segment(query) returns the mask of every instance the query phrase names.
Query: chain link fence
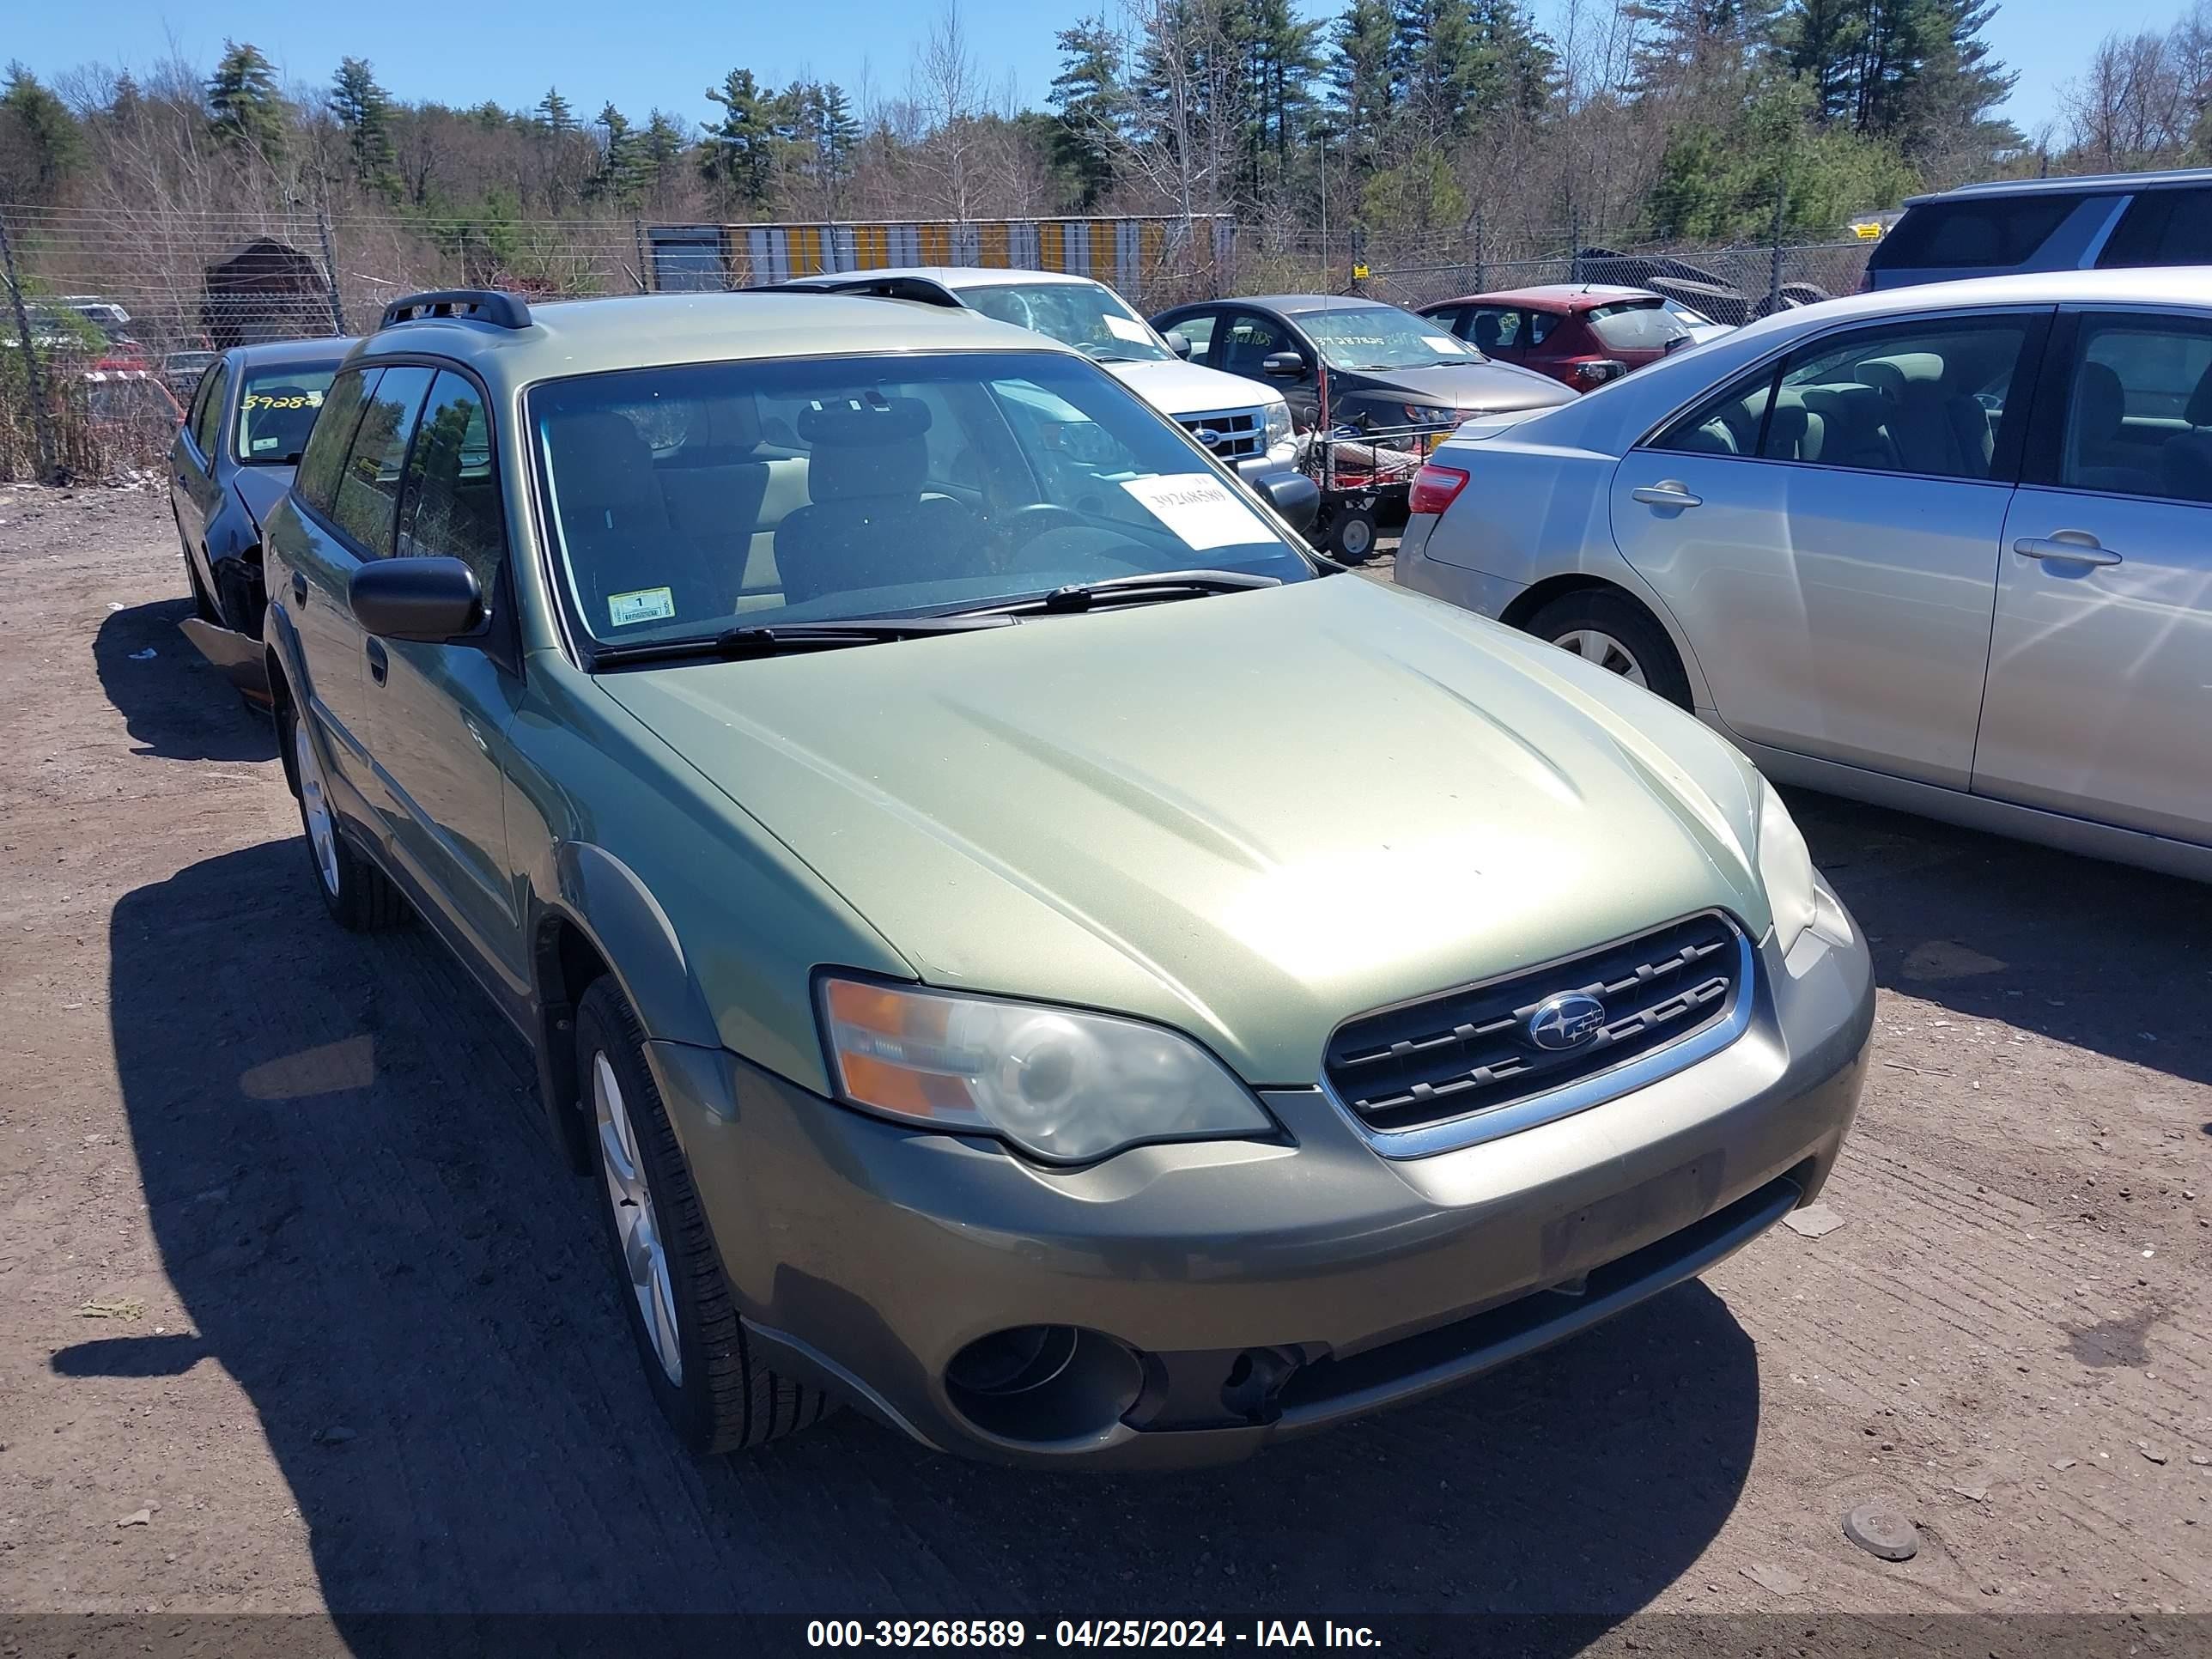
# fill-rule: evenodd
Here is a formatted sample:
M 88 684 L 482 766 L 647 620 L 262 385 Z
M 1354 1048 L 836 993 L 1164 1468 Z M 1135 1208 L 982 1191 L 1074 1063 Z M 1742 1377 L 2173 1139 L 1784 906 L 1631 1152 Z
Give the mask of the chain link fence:
M 733 288 L 817 270 L 966 262 L 1070 270 L 1099 276 L 1147 312 L 1197 296 L 1259 291 L 1356 291 L 1409 307 L 1465 294 L 1567 281 L 1652 287 L 1725 325 L 1856 289 L 1870 242 L 1682 250 L 1566 231 L 1490 237 L 1478 219 L 1453 233 L 1370 240 L 1357 233 L 1274 234 L 1218 216 L 855 225 L 663 225 L 616 219 L 521 221 L 291 212 L 216 213 L 157 206 L 0 209 L 0 478 L 120 479 L 152 465 L 167 447 L 200 373 L 216 353 L 238 343 L 372 329 L 386 304 L 403 294 L 446 287 L 502 288 L 541 299 Z

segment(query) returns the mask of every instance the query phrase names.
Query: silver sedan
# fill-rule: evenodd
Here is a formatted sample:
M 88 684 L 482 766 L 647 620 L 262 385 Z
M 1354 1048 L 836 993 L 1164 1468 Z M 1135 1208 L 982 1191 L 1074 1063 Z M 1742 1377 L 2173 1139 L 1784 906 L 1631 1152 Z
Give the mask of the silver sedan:
M 1775 778 L 2154 868 L 2212 879 L 2212 270 L 2175 269 L 2054 273 L 1885 291 L 1790 311 L 1533 418 L 1470 422 L 1438 449 L 1417 482 L 1397 573 L 1401 584 L 1540 635 L 1697 712 Z

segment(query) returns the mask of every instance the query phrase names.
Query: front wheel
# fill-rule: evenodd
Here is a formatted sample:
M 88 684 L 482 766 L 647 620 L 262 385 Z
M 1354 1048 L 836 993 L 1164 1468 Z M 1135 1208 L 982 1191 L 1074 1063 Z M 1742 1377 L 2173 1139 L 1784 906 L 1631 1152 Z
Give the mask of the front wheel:
M 643 1054 L 644 1031 L 615 981 L 602 976 L 587 989 L 576 1009 L 577 1078 L 593 1128 L 603 1196 L 600 1206 L 617 1287 L 649 1385 L 664 1414 L 688 1447 L 702 1455 L 752 1448 L 817 1421 L 832 1408 L 825 1393 L 768 1370 L 751 1349 L 686 1161 Z
M 1686 672 L 1665 629 L 1640 604 L 1624 593 L 1598 588 L 1567 593 L 1545 605 L 1521 624 L 1527 631 L 1650 690 L 1686 710 L 1692 706 Z

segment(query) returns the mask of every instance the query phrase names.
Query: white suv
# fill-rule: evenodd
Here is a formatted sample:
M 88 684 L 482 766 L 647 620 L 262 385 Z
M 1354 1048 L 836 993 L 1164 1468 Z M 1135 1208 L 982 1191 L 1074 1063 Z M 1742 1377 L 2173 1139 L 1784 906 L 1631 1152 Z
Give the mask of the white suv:
M 827 274 L 795 279 L 775 286 L 860 294 L 971 309 L 992 319 L 1043 333 L 1089 355 L 1155 408 L 1174 418 L 1220 459 L 1249 479 L 1294 471 L 1297 450 L 1287 401 L 1244 378 L 1186 362 L 1113 289 L 1089 277 L 1028 270 L 952 267 L 917 267 Z

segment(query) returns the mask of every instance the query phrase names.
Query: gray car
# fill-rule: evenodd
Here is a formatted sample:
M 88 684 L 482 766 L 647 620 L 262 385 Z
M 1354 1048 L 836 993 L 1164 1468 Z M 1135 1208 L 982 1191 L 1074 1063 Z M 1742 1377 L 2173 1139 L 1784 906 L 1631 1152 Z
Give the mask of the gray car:
M 2153 867 L 2212 878 L 2212 272 L 2200 270 L 2061 272 L 1887 291 L 1788 312 L 1522 423 L 1472 422 L 1438 451 L 1417 483 L 1397 580 L 1564 646 L 1701 714 L 1774 777 Z

